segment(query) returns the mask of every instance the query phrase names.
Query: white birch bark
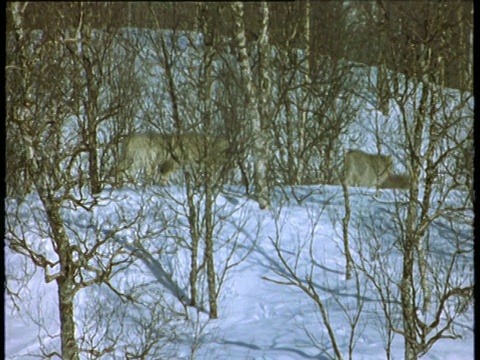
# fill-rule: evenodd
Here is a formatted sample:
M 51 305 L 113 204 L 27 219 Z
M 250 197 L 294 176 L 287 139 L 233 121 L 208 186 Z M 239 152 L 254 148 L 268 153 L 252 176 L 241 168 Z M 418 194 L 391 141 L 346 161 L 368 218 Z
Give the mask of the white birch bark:
M 205 190 L 205 226 L 205 248 L 204 259 L 207 269 L 207 279 L 209 310 L 209 315 L 212 320 L 218 318 L 217 289 L 217 277 L 214 258 L 215 254 L 214 243 L 214 212 L 213 208 L 215 202 L 213 192 L 212 170 L 209 164 L 207 164 L 204 173 L 203 181 Z M 207 15 L 209 9 L 207 4 L 202 4 L 204 11 L 202 11 L 202 30 L 204 34 L 205 44 L 205 51 L 203 61 L 203 70 L 201 74 L 200 95 L 203 107 L 202 116 L 202 121 L 208 134 L 211 129 L 211 102 L 210 102 L 213 83 L 212 66 L 216 39 Z M 204 146 L 204 156 L 208 158 L 208 145 Z
M 76 269 L 72 262 L 72 255 L 70 251 L 70 243 L 61 219 L 60 208 L 49 187 L 44 185 L 46 184 L 45 175 L 42 171 L 40 161 L 46 158 L 50 154 L 46 153 L 37 154 L 31 142 L 25 140 L 26 145 L 29 149 L 30 155 L 28 159 L 32 175 L 40 198 L 44 206 L 46 212 L 48 225 L 50 226 L 53 236 L 52 240 L 56 249 L 61 269 L 59 274 L 51 278 L 47 271 L 48 265 L 45 261 L 39 265 L 44 267 L 47 281 L 55 279 L 58 287 L 58 295 L 59 303 L 61 351 L 63 359 L 70 359 L 75 360 L 79 359 L 79 351 L 75 336 L 74 298 L 78 288 L 75 283 L 74 278 Z M 21 47 L 24 42 L 23 15 L 28 3 L 25 3 L 21 9 L 21 3 L 15 2 L 10 4 L 10 9 L 14 23 L 16 39 L 18 46 Z M 25 69 L 23 78 L 26 89 L 30 86 L 29 69 Z M 28 133 L 28 122 L 23 118 L 21 131 L 25 134 L 25 138 L 29 138 Z M 20 48 L 19 55 L 20 59 L 18 64 L 25 64 L 27 56 Z M 35 254 L 31 252 L 33 261 L 35 258 Z M 44 148 L 41 152 L 45 152 Z
M 246 90 L 247 104 L 246 114 L 250 122 L 253 139 L 252 140 L 254 159 L 254 173 L 255 197 L 262 209 L 269 207 L 269 194 L 266 176 L 267 169 L 266 162 L 267 145 L 262 125 L 260 107 L 265 110 L 268 92 L 260 96 L 254 84 L 252 70 L 247 50 L 244 20 L 244 11 L 242 2 L 234 2 L 232 6 L 235 24 L 235 37 L 237 44 L 239 56 L 240 69 L 242 74 L 244 89 Z M 260 47 L 260 51 L 265 50 L 268 40 L 268 9 L 266 3 L 262 2 L 262 33 L 259 40 Z M 268 82 L 267 77 L 262 75 L 262 84 Z

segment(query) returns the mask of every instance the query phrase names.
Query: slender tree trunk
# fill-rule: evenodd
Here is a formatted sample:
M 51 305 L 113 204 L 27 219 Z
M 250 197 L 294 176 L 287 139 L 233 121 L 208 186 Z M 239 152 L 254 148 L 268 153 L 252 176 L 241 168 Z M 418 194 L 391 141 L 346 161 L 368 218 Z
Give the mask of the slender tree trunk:
M 59 308 L 60 312 L 61 341 L 62 357 L 66 359 L 76 360 L 79 359 L 79 349 L 75 337 L 74 297 L 78 290 L 74 281 L 75 274 L 78 270 L 73 261 L 69 240 L 64 229 L 59 207 L 54 198 L 39 183 L 39 195 L 47 214 L 48 222 L 51 228 L 53 236 L 53 240 L 56 245 L 60 264 L 60 275 L 56 278 L 58 289 Z
M 47 221 L 50 227 L 52 235 L 52 240 L 55 245 L 60 265 L 60 272 L 58 276 L 55 276 L 58 288 L 59 312 L 60 319 L 62 358 L 69 359 L 75 360 L 79 359 L 79 349 L 75 337 L 74 297 L 78 290 L 75 281 L 75 275 L 79 270 L 73 259 L 70 242 L 64 227 L 59 204 L 49 188 L 48 176 L 51 176 L 51 171 L 59 171 L 49 166 L 49 154 L 45 153 L 31 159 L 31 170 L 38 175 L 34 178 L 38 194 L 46 212 L 47 217 Z M 53 144 L 59 134 L 55 133 L 49 136 Z M 39 158 L 42 163 L 38 164 Z
M 377 109 L 381 111 L 384 116 L 387 116 L 389 112 L 389 107 L 390 93 L 385 54 L 383 51 L 380 51 L 378 59 L 377 72 L 377 84 L 376 88 L 377 94 Z M 382 27 L 379 32 L 379 48 L 386 48 L 387 43 L 386 34 L 385 36 L 386 29 Z M 378 5 L 373 5 L 374 18 L 380 18 L 384 16 L 383 11 Z
M 172 105 L 173 118 L 176 131 L 176 134 L 179 135 L 183 132 L 183 128 L 179 113 L 178 106 L 178 100 L 174 80 L 172 70 L 172 60 L 169 53 L 163 37 L 161 37 L 161 45 L 163 54 L 164 64 L 164 68 L 168 84 L 168 92 L 170 96 Z
M 410 190 L 410 199 L 407 210 L 406 229 L 406 236 L 403 249 L 403 266 L 402 277 L 400 287 L 403 321 L 404 339 L 404 346 L 405 348 L 404 359 L 409 360 L 417 359 L 417 355 L 416 310 L 416 300 L 414 294 L 414 273 L 415 251 L 417 243 L 417 238 L 415 232 L 415 227 L 417 216 L 418 182 L 418 171 L 412 171 L 413 176 L 412 183 Z M 417 164 L 414 168 L 419 169 Z
M 431 286 L 428 279 L 428 267 L 427 254 L 425 248 L 425 232 L 430 224 L 430 220 L 427 212 L 430 207 L 434 184 L 433 183 L 438 170 L 435 167 L 434 155 L 435 149 L 438 145 L 439 137 L 438 139 L 439 126 L 435 114 L 430 113 L 428 116 L 430 120 L 429 129 L 429 140 L 427 150 L 424 155 L 426 162 L 425 172 L 426 176 L 424 184 L 424 191 L 421 208 L 420 222 L 418 226 L 419 230 L 417 232 L 418 239 L 417 246 L 418 265 L 421 283 L 421 288 L 423 292 L 423 302 L 422 309 L 425 315 L 430 308 L 432 300 L 432 293 Z M 437 104 L 441 102 L 436 95 L 435 85 L 423 83 L 422 103 L 421 105 L 424 109 L 427 104 L 423 105 L 429 98 L 430 103 L 428 105 L 429 109 L 434 109 Z
M 388 78 L 386 65 L 385 60 L 382 55 L 379 66 L 378 64 L 377 83 L 377 101 L 378 105 L 377 106 L 384 116 L 388 116 L 389 112 L 389 103 L 390 95 Z
M 76 342 L 75 333 L 74 301 L 74 299 L 77 291 L 74 289 L 75 285 L 73 278 L 69 274 L 66 276 L 62 276 L 57 280 L 59 300 L 61 331 L 62 354 L 64 359 L 70 359 L 74 360 L 79 359 L 79 349 Z M 63 267 L 69 266 L 64 264 Z
M 89 154 L 89 174 L 91 190 L 93 194 L 98 194 L 101 190 L 101 186 L 99 178 L 97 150 L 96 124 L 94 124 L 94 119 L 89 116 L 88 142 Z
M 207 186 L 205 189 L 205 224 L 206 228 L 205 239 L 205 259 L 207 270 L 208 293 L 209 297 L 209 308 L 210 318 L 214 319 L 218 318 L 217 296 L 216 273 L 214 259 L 214 248 L 213 229 L 214 225 L 213 212 L 213 198 L 211 193 L 211 189 Z
M 404 248 L 403 271 L 400 289 L 401 293 L 401 298 L 403 317 L 403 322 L 405 346 L 404 359 L 409 360 L 417 359 L 416 340 L 415 302 L 413 292 L 413 276 L 414 254 L 414 244 L 415 240 L 413 236 L 407 236 Z
M 415 251 L 417 239 L 415 235 L 415 224 L 417 217 L 416 201 L 410 201 L 408 209 L 406 224 L 406 237 L 403 250 L 403 270 L 400 288 L 402 309 L 405 346 L 405 359 L 409 360 L 417 358 L 416 341 L 416 301 L 414 295 L 414 273 Z M 418 193 L 418 185 L 410 189 L 410 196 L 416 200 Z
M 353 262 L 352 257 L 350 252 L 349 241 L 349 235 L 348 230 L 351 213 L 350 203 L 349 199 L 348 186 L 346 179 L 344 171 L 341 175 L 341 182 L 344 195 L 345 205 L 345 216 L 342 220 L 343 240 L 344 244 L 345 260 L 346 263 L 345 268 L 346 280 L 351 279 L 352 275 L 352 270 Z M 343 151 L 343 157 L 345 160 L 345 148 Z
M 267 179 L 267 160 L 269 157 L 269 148 L 267 140 L 268 132 L 267 120 L 269 120 L 269 104 L 272 82 L 269 76 L 271 52 L 269 44 L 268 30 L 269 26 L 269 12 L 267 2 L 263 1 L 260 3 L 262 16 L 261 34 L 259 38 L 260 74 L 260 92 L 257 93 L 259 102 L 259 111 L 260 117 L 256 119 L 253 125 L 254 131 L 256 128 L 259 135 L 254 145 L 255 151 L 255 170 L 256 188 L 259 189 L 257 197 L 261 208 L 265 208 L 270 205 L 269 198 L 269 189 Z
M 207 273 L 207 281 L 209 305 L 209 315 L 212 320 L 218 318 L 217 294 L 216 275 L 214 256 L 215 252 L 214 247 L 213 231 L 214 227 L 214 187 L 216 187 L 218 179 L 213 180 L 213 170 L 211 165 L 208 161 L 202 165 L 203 167 L 203 182 L 205 201 L 205 254 L 205 261 Z M 211 103 L 209 94 L 211 93 L 212 85 L 212 67 L 216 37 L 214 30 L 209 21 L 209 7 L 206 3 L 201 5 L 201 23 L 205 41 L 205 50 L 203 58 L 203 63 L 200 82 L 200 103 L 203 107 L 202 116 L 203 124 L 207 133 L 211 131 Z M 204 159 L 210 159 L 210 141 L 205 141 L 203 145 Z
M 415 263 L 415 250 L 419 250 L 422 234 L 418 230 L 418 211 L 419 179 L 422 169 L 421 157 L 420 157 L 423 139 L 423 132 L 425 123 L 428 92 L 427 84 L 424 83 L 422 89 L 422 95 L 417 113 L 415 114 L 413 131 L 409 137 L 409 141 L 411 176 L 411 183 L 410 188 L 406 222 L 406 236 L 403 249 L 403 266 L 402 277 L 400 287 L 403 321 L 405 345 L 405 360 L 417 360 L 420 351 L 417 339 L 417 328 L 418 320 L 416 312 L 417 310 L 417 300 L 415 296 L 415 285 L 414 281 Z M 420 252 L 419 256 L 424 256 Z
M 79 270 L 73 259 L 69 238 L 66 233 L 60 213 L 60 207 L 54 197 L 46 186 L 48 182 L 46 178 L 47 172 L 41 172 L 36 159 L 31 159 L 31 168 L 37 176 L 35 178 L 35 183 L 38 193 L 46 212 L 47 220 L 52 232 L 52 239 L 56 247 L 60 265 L 60 273 L 56 278 L 58 289 L 59 311 L 61 332 L 60 336 L 61 340 L 62 358 L 67 359 L 75 360 L 79 359 L 79 349 L 75 337 L 74 299 L 78 289 L 75 282 L 75 275 Z M 43 161 L 48 161 L 45 156 Z
M 270 206 L 269 193 L 266 174 L 267 170 L 266 161 L 268 157 L 268 149 L 262 127 L 260 104 L 261 101 L 263 110 L 266 106 L 267 93 L 260 102 L 258 92 L 254 84 L 252 72 L 246 45 L 246 37 L 245 32 L 243 2 L 234 2 L 232 5 L 236 30 L 235 36 L 237 43 L 239 55 L 239 61 L 247 99 L 247 117 L 251 122 L 251 126 L 253 142 L 254 168 L 255 197 L 259 204 L 260 208 L 264 209 Z M 268 40 L 266 29 L 268 29 L 268 9 L 266 9 L 266 3 L 262 3 L 263 23 L 262 34 L 259 42 L 264 44 L 259 46 L 259 50 L 263 48 Z M 268 80 L 262 75 L 261 86 L 266 86 Z M 259 57 L 268 56 L 268 54 L 261 54 Z
M 199 236 L 197 228 L 197 223 L 198 219 L 196 209 L 194 202 L 194 196 L 192 186 L 192 181 L 189 173 L 185 171 L 185 176 L 187 196 L 188 208 L 189 209 L 188 218 L 191 242 L 191 246 L 190 263 L 191 266 L 189 278 L 190 288 L 190 296 L 191 298 L 190 305 L 195 306 L 197 305 L 197 293 L 198 271 L 198 258 Z
M 294 129 L 295 129 L 291 112 L 290 100 L 285 101 L 286 123 L 286 130 L 287 134 L 286 138 L 287 158 L 288 181 L 290 185 L 295 185 L 298 177 L 298 170 L 296 161 L 298 161 L 294 145 L 296 137 Z M 286 95 L 288 98 L 288 93 Z
M 303 157 L 305 145 L 305 129 L 307 120 L 309 100 L 309 93 L 311 81 L 310 76 L 310 39 L 311 29 L 310 25 L 311 7 L 310 0 L 306 0 L 305 5 L 304 44 L 304 60 L 305 82 L 305 86 L 299 120 L 298 129 L 298 143 L 299 153 L 297 157 L 298 165 L 297 164 L 295 184 L 303 184 L 304 166 L 304 159 Z
M 85 89 L 86 93 L 86 100 L 83 104 L 85 108 L 87 120 L 86 143 L 87 143 L 89 163 L 88 161 L 89 182 L 92 193 L 96 194 L 101 191 L 101 187 L 99 177 L 99 171 L 97 151 L 97 126 L 95 117 L 98 97 L 98 86 L 94 79 L 94 71 L 92 68 L 92 63 L 89 59 L 88 50 L 86 53 L 84 46 L 85 41 L 84 16 L 84 2 L 79 2 L 79 22 L 77 30 L 76 39 L 78 43 L 77 54 L 77 58 L 82 64 L 86 81 L 86 85 Z M 79 74 L 80 78 L 83 74 Z
M 55 199 L 49 192 L 47 186 L 48 182 L 45 177 L 50 174 L 43 170 L 43 164 L 38 163 L 39 159 L 49 162 L 48 154 L 36 154 L 33 144 L 26 143 L 29 155 L 27 159 L 29 176 L 34 183 L 47 214 L 48 222 L 51 228 L 53 240 L 57 248 L 56 251 L 58 255 L 60 264 L 60 275 L 56 277 L 58 288 L 60 321 L 61 335 L 60 333 L 62 357 L 69 360 L 75 360 L 79 359 L 79 349 L 75 337 L 74 298 L 78 289 L 76 288 L 74 278 L 77 268 L 73 261 L 68 237 L 63 226 L 63 222 L 60 213 L 60 209 Z M 24 41 L 23 16 L 27 3 L 22 6 L 18 1 L 10 4 L 10 9 L 14 23 L 16 40 L 20 47 Z M 20 57 L 20 64 L 24 64 L 23 60 L 26 56 L 22 49 L 17 49 Z M 29 86 L 27 75 L 25 75 L 25 89 Z M 25 134 L 28 134 L 28 129 L 22 129 Z

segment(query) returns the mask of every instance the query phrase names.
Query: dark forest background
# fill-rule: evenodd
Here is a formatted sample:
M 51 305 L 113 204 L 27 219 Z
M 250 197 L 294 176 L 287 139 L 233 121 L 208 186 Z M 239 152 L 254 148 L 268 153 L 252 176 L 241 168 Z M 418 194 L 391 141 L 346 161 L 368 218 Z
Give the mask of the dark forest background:
M 363 1 L 359 2 L 341 1 L 312 1 L 311 6 L 311 57 L 328 56 L 334 59 L 345 59 L 373 66 L 384 64 L 392 71 L 411 75 L 425 46 L 429 48 L 442 73 L 441 85 L 462 90 L 471 90 L 473 82 L 471 70 L 473 61 L 473 1 L 467 1 Z M 131 27 L 157 29 L 155 28 L 193 31 L 197 30 L 198 14 L 198 2 L 96 2 L 84 4 L 85 22 L 96 29 Z M 303 21 L 303 2 L 269 2 L 270 20 L 270 44 L 280 47 L 301 48 Z M 60 28 L 77 27 L 79 2 L 33 2 L 26 8 L 24 26 L 28 29 L 40 29 L 51 31 Z M 233 37 L 234 25 L 225 13 L 228 3 L 217 2 L 209 5 L 216 23 L 213 29 L 223 36 Z M 247 31 L 247 41 L 256 40 L 260 34 L 261 15 L 255 2 L 245 2 L 245 23 Z M 7 11 L 7 31 L 12 30 L 11 14 Z M 442 20 L 442 24 L 436 24 L 433 18 Z M 384 51 L 389 47 L 395 47 L 394 51 Z M 389 59 L 386 53 L 396 54 Z M 404 60 L 399 62 L 398 56 Z

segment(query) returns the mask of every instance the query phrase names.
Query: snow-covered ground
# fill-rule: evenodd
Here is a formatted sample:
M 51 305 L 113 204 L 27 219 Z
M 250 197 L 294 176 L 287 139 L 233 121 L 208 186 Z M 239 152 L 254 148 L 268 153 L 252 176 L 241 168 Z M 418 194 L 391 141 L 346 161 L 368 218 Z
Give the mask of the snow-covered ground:
M 220 286 L 218 319 L 207 320 L 208 301 L 204 268 L 199 274 L 200 304 L 197 308 L 182 306 L 189 299 L 190 233 L 184 187 L 174 185 L 166 187 L 107 189 L 96 200 L 83 196 L 84 209 L 73 202 L 63 203 L 62 216 L 70 240 L 88 250 L 101 243 L 93 260 L 96 266 L 115 254 L 115 260 L 125 261 L 129 266 L 118 265 L 110 282 L 116 290 L 131 296 L 136 302 L 124 301 L 108 287 L 95 285 L 81 289 L 75 297 L 76 333 L 80 348 L 106 352 L 101 359 L 126 359 L 150 345 L 146 359 L 334 359 L 331 341 L 318 305 L 297 286 L 281 284 L 289 277 L 287 267 L 293 268 L 304 286 L 307 278 L 323 304 L 341 354 L 349 359 L 349 345 L 353 346 L 351 359 L 386 359 L 386 328 L 378 293 L 362 273 L 356 278 L 345 280 L 345 260 L 342 229 L 344 197 L 340 186 L 308 186 L 275 189 L 271 209 L 262 210 L 238 188 L 228 187 L 216 198 L 215 261 Z M 45 274 L 24 256 L 5 246 L 5 274 L 8 290 L 5 296 L 5 354 L 7 359 L 60 358 L 59 318 L 56 282 L 45 282 Z M 405 192 L 384 189 L 377 197 L 374 190 L 351 188 L 350 250 L 355 261 L 367 260 L 366 265 L 379 282 L 386 281 L 393 300 L 390 304 L 394 323 L 401 328 L 398 282 L 401 276 L 400 224 L 405 218 Z M 404 114 L 409 122 L 413 117 L 416 92 L 401 112 L 396 101 L 391 101 L 389 115 L 383 115 L 377 110 L 375 93 L 368 86 L 375 83 L 375 68 L 363 67 L 353 71 L 365 84 L 354 78 L 345 84 L 345 93 L 353 92 L 350 102 L 338 98 L 334 109 L 342 109 L 355 120 L 340 138 L 343 146 L 376 153 L 378 133 L 385 140 L 382 151 L 394 156 L 396 172 L 405 172 L 404 155 L 405 142 L 399 129 Z M 426 252 L 437 286 L 446 275 L 456 285 L 465 286 L 473 282 L 473 254 L 472 213 L 465 211 L 463 223 L 451 218 L 447 210 L 445 219 L 437 218 L 425 234 L 429 241 Z M 129 29 L 125 32 L 139 41 L 138 76 L 146 82 L 142 111 L 136 110 L 136 131 L 152 130 L 143 118 L 158 118 L 158 127 L 168 132 L 173 126 L 172 107 L 160 56 L 153 51 L 156 41 L 167 33 Z M 42 206 L 35 194 L 22 200 L 6 199 L 6 227 L 51 261 L 56 261 Z M 188 47 L 189 39 L 200 45 L 199 35 L 186 33 L 166 42 L 169 46 L 176 40 L 180 45 L 175 53 L 174 78 L 181 93 L 179 109 L 187 115 L 199 110 L 197 92 L 188 84 L 200 71 L 201 47 Z M 423 359 L 473 360 L 473 305 L 454 321 L 455 332 L 462 338 L 438 340 Z M 462 99 L 455 90 L 436 119 L 455 119 L 449 141 L 460 144 L 473 124 L 473 98 Z M 68 146 L 76 147 L 79 119 L 73 117 L 64 126 L 66 148 L 61 151 L 69 155 Z M 448 209 L 463 205 L 466 194 L 452 191 L 446 199 L 433 196 L 433 203 Z M 391 359 L 404 359 L 403 337 L 393 334 L 390 349 Z M 106 143 L 118 119 L 114 117 L 99 124 L 99 142 Z M 323 100 L 315 96 L 310 105 L 313 114 Z M 100 353 L 84 352 L 82 358 L 97 359 Z M 358 314 L 358 322 L 352 336 L 350 324 Z M 95 274 L 84 271 L 83 281 L 94 278 Z M 447 266 L 456 250 L 455 267 Z M 298 101 L 302 100 L 304 90 L 298 86 Z M 115 47 L 115 61 L 123 53 Z M 280 113 L 278 121 L 286 120 L 286 114 Z M 12 240 L 7 230 L 6 245 Z M 221 64 L 214 62 L 216 72 Z M 445 142 L 445 150 L 453 145 Z M 382 266 L 374 272 L 372 266 Z
M 384 318 L 377 295 L 361 273 L 358 278 L 346 281 L 341 228 L 344 211 L 344 199 L 341 186 L 316 186 L 275 189 L 271 210 L 260 210 L 254 201 L 242 195 L 239 188 L 230 187 L 216 198 L 216 268 L 221 271 L 227 264 L 240 263 L 228 270 L 220 291 L 218 320 L 210 320 L 204 312 L 188 307 L 189 318 L 184 317 L 185 309 L 177 298 L 188 297 L 189 252 L 181 243 L 188 238 L 188 223 L 184 215 L 185 196 L 182 187 L 163 188 L 105 190 L 91 211 L 72 206 L 62 212 L 71 239 L 82 239 L 86 244 L 111 235 L 111 240 L 99 250 L 107 253 L 121 242 L 127 250 L 140 249 L 138 259 L 113 276 L 112 284 L 118 289 L 136 295 L 137 304 L 122 301 L 106 286 L 93 286 L 80 290 L 75 299 L 78 338 L 83 348 L 95 343 L 98 350 L 116 341 L 115 349 L 101 359 L 125 359 L 134 346 L 154 333 L 157 341 L 147 359 L 329 359 L 334 353 L 318 305 L 297 287 L 279 284 L 287 273 L 279 255 L 293 268 L 302 280 L 312 273 L 311 282 L 323 303 L 342 356 L 348 358 L 351 329 L 349 322 L 357 313 L 360 317 L 353 338 L 353 359 L 386 359 Z M 60 349 L 56 282 L 46 283 L 44 274 L 23 256 L 12 252 L 7 246 L 5 250 L 5 272 L 9 290 L 18 291 L 18 296 L 5 295 L 5 354 L 7 359 L 37 359 L 36 355 L 52 353 Z M 352 210 L 350 237 L 352 256 L 359 261 L 360 245 L 377 244 L 376 253 L 387 257 L 389 276 L 400 278 L 401 255 L 395 242 L 397 230 L 392 224 L 393 215 L 402 211 L 399 205 L 402 193 L 384 189 L 376 198 L 374 190 L 350 188 L 350 199 Z M 30 196 L 21 203 L 6 199 L 7 221 L 41 252 L 53 258 L 50 242 L 37 227 L 43 211 L 36 196 Z M 473 305 L 455 321 L 455 330 L 463 337 L 455 340 L 443 339 L 437 342 L 423 359 L 474 359 Z M 432 242 L 427 254 L 433 266 L 449 260 L 454 240 L 462 237 L 464 246 L 473 246 L 472 229 L 466 225 L 446 224 L 440 220 L 430 227 Z M 468 251 L 458 262 L 458 268 L 452 275 L 459 282 L 473 279 L 473 253 Z M 391 347 L 391 359 L 403 359 L 403 338 L 395 334 Z M 203 290 L 201 307 L 208 309 L 207 295 Z M 376 234 L 378 242 L 366 241 L 368 234 Z M 205 282 L 205 274 L 202 270 L 199 282 Z M 91 355 L 84 354 L 84 358 L 96 358 Z

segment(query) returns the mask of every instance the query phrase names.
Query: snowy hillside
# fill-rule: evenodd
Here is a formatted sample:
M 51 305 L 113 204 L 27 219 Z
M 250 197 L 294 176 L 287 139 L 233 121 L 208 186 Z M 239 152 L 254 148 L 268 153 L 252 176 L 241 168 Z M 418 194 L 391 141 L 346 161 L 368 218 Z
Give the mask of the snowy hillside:
M 57 103 L 41 66 L 58 68 L 65 99 L 74 87 L 67 80 L 74 78 L 82 85 L 85 75 L 74 66 L 80 60 L 56 55 L 47 45 L 62 47 L 61 42 L 47 39 L 32 73 L 35 105 L 23 100 L 21 91 L 11 113 L 15 115 L 17 130 L 10 139 L 19 139 L 11 153 L 26 172 L 10 180 L 10 187 L 20 186 L 5 199 L 5 354 L 7 359 L 62 358 L 58 280 L 65 267 L 71 269 L 74 297 L 63 304 L 73 304 L 75 335 L 83 359 L 375 359 L 403 359 L 405 346 L 402 299 L 403 262 L 408 248 L 413 263 L 410 295 L 418 340 L 426 359 L 468 360 L 474 357 L 472 288 L 473 282 L 473 219 L 470 162 L 474 103 L 472 95 L 388 72 L 391 82 L 387 111 L 379 111 L 378 68 L 318 56 L 318 73 L 307 75 L 303 51 L 295 49 L 298 60 L 293 67 L 279 49 L 272 48 L 271 94 L 266 155 L 271 192 L 271 208 L 262 211 L 250 195 L 254 192 L 251 120 L 245 110 L 245 95 L 238 80 L 242 77 L 233 40 L 219 36 L 219 53 L 209 59 L 202 35 L 185 31 L 158 31 L 129 28 L 114 34 L 94 30 L 89 43 L 101 55 L 92 74 L 99 75 L 98 88 L 81 87 L 76 99 Z M 131 134 L 149 132 L 169 134 L 181 128 L 185 133 L 214 135 L 236 144 L 237 161 L 244 167 L 222 178 L 221 188 L 187 179 L 184 171 L 175 172 L 166 186 L 125 185 L 121 172 L 126 139 Z M 403 174 L 417 166 L 418 193 L 411 200 L 409 190 L 348 188 L 348 202 L 339 181 L 344 151 L 349 148 L 392 156 L 394 174 Z M 29 164 L 36 156 L 44 182 L 23 187 Z M 218 319 L 209 319 L 212 291 L 218 298 Z M 100 193 L 93 196 L 88 183 L 98 171 Z M 94 95 L 98 112 L 87 116 L 86 106 Z M 42 44 L 43 33 L 34 31 L 31 47 Z M 49 191 L 43 202 L 34 190 L 40 184 Z M 147 157 L 160 172 L 166 168 L 155 156 Z M 207 234 L 213 241 L 213 255 L 207 253 Z M 68 261 L 59 266 L 60 244 Z M 251 47 L 252 65 L 257 63 L 258 49 Z M 99 159 L 94 172 L 89 168 L 96 153 Z M 350 256 L 353 266 L 347 279 L 347 260 Z M 213 286 L 208 280 L 212 265 L 215 273 Z M 148 154 L 156 153 L 148 143 L 143 150 Z M 52 215 L 58 217 L 57 228 L 52 228 Z M 212 80 L 210 89 L 203 88 L 206 79 Z M 430 105 L 428 116 L 418 110 Z M 192 171 L 192 164 L 175 164 Z M 344 222 L 346 213 L 351 215 L 347 226 Z M 55 64 L 64 59 L 64 68 Z
M 136 296 L 141 302 L 122 301 L 108 286 L 84 288 L 75 299 L 78 337 L 82 339 L 82 348 L 90 345 L 100 351 L 111 345 L 113 350 L 101 359 L 125 359 L 151 337 L 155 338 L 147 359 L 196 359 L 328 359 L 334 353 L 319 308 L 299 287 L 282 285 L 288 277 L 287 264 L 304 280 L 313 273 L 312 283 L 327 311 L 329 321 L 342 355 L 347 358 L 351 344 L 353 359 L 385 359 L 387 339 L 379 295 L 361 272 L 351 280 L 345 281 L 345 259 L 341 234 L 341 222 L 344 212 L 344 200 L 341 188 L 333 185 L 276 189 L 272 210 L 259 210 L 256 203 L 241 195 L 240 189 L 230 188 L 216 198 L 217 239 L 216 266 L 220 269 L 240 261 L 226 273 L 219 301 L 219 319 L 211 320 L 198 308 L 188 307 L 189 320 L 184 317 L 185 310 L 179 299 L 185 296 L 189 266 L 187 252 L 181 245 L 182 232 L 187 230 L 182 210 L 186 200 L 181 188 L 122 189 L 103 192 L 91 211 L 73 206 L 62 214 L 71 235 L 93 241 L 94 233 L 106 235 L 115 230 L 114 240 L 128 243 L 130 250 L 138 250 L 136 260 L 119 266 L 112 282 L 119 291 Z M 44 274 L 23 257 L 6 247 L 6 276 L 10 290 L 18 291 L 18 296 L 5 296 L 6 322 L 5 347 L 6 359 L 35 359 L 37 355 L 59 352 L 59 325 L 55 283 L 44 284 Z M 351 188 L 350 193 L 352 212 L 350 238 L 352 251 L 357 262 L 362 248 L 388 257 L 388 276 L 400 279 L 401 256 L 395 244 L 397 233 L 392 224 L 392 216 L 403 209 L 397 200 L 402 195 L 386 189 L 376 198 L 373 190 Z M 469 279 L 473 267 L 472 234 L 468 226 L 451 226 L 439 221 L 431 229 L 435 234 L 429 253 L 440 264 L 448 261 L 460 236 L 466 251 L 459 259 L 465 272 L 455 271 L 450 276 Z M 473 309 L 471 305 L 455 322 L 454 328 L 462 338 L 455 340 L 445 339 L 435 343 L 425 359 L 473 359 Z M 29 243 L 43 244 L 38 226 L 41 222 L 40 205 L 36 197 L 30 196 L 22 203 L 7 199 L 7 219 Z M 391 338 L 391 359 L 403 359 L 403 339 L 397 335 Z M 366 237 L 380 236 L 376 247 Z M 37 251 L 50 255 L 53 250 L 46 247 Z M 351 324 L 357 316 L 358 320 L 353 333 Z M 21 278 L 24 272 L 30 275 L 27 282 Z M 447 200 L 454 204 L 458 201 L 453 196 Z M 91 354 L 84 354 L 84 358 L 96 358 Z

